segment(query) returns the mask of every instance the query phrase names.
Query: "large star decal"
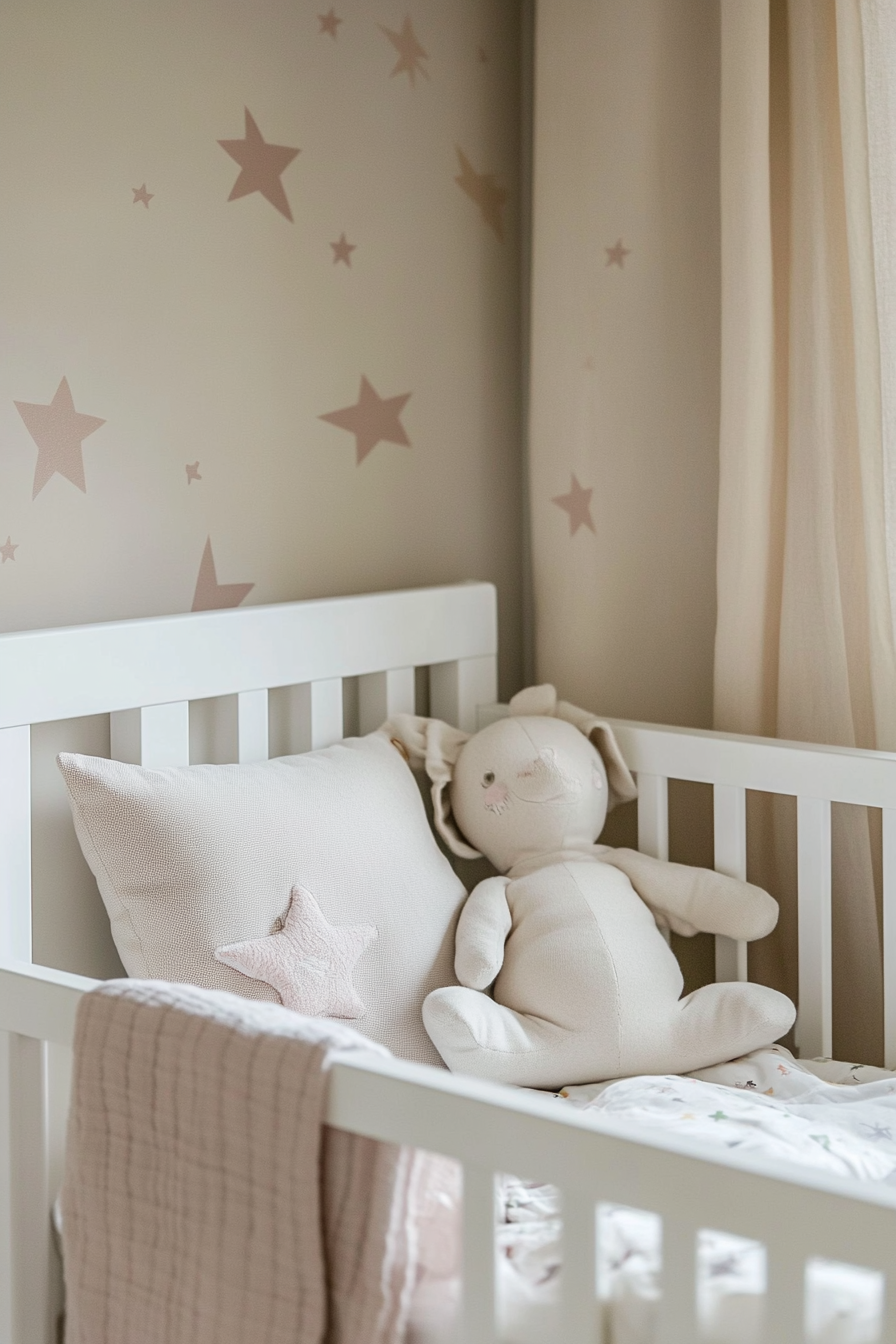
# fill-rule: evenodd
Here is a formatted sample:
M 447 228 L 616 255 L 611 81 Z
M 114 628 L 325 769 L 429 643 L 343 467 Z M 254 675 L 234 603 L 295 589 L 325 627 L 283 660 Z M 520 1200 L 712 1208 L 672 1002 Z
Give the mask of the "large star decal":
M 463 151 L 458 146 L 456 150 L 461 168 L 461 174 L 455 177 L 455 181 L 466 194 L 479 206 L 484 221 L 493 228 L 499 240 L 504 238 L 502 211 L 509 197 L 508 191 L 498 186 L 494 173 L 477 173 Z
M 267 937 L 220 947 L 214 952 L 216 959 L 250 977 L 265 982 L 277 991 L 285 1007 L 309 1016 L 357 1019 L 365 1014 L 366 1008 L 354 988 L 352 977 L 355 964 L 378 933 L 374 925 L 331 925 L 312 894 L 297 884 L 292 889 L 289 908 L 281 929 Z
M 154 193 L 148 192 L 145 182 L 140 188 L 132 188 L 133 196 L 133 204 L 142 203 L 147 210 L 149 206 L 149 202 L 154 198 Z
M 14 403 L 38 449 L 33 486 L 33 499 L 41 491 L 54 474 L 59 473 L 86 494 L 82 444 L 83 440 L 107 422 L 103 419 L 76 411 L 67 379 L 63 377 L 50 405 L 19 402 Z
M 420 73 L 429 78 L 428 72 L 421 62 L 429 59 L 427 52 L 421 46 L 414 32 L 410 17 L 406 16 L 400 32 L 396 32 L 380 24 L 381 29 L 398 53 L 399 58 L 391 72 L 390 78 L 403 73 L 408 73 L 411 86 L 415 87 L 416 74 Z
M 381 398 L 366 377 L 362 376 L 358 400 L 355 404 L 323 415 L 318 418 L 346 430 L 356 437 L 356 466 L 360 464 L 379 442 L 387 442 L 403 446 L 412 446 L 399 417 L 412 393 L 408 393 L 388 398 Z
M 251 113 L 245 108 L 245 137 L 240 140 L 218 140 L 219 145 L 240 165 L 241 170 L 228 197 L 230 201 L 258 192 L 289 220 L 294 220 L 280 177 L 284 171 L 300 153 L 300 149 L 266 143 Z
M 210 536 L 206 542 L 201 561 L 191 611 L 199 611 L 224 609 L 237 607 L 254 587 L 254 583 L 240 583 L 222 584 L 218 583 Z
M 564 495 L 553 497 L 552 501 L 569 514 L 570 536 L 574 536 L 580 526 L 585 526 L 595 532 L 590 506 L 593 488 L 586 488 L 581 485 L 572 473 L 570 492 Z

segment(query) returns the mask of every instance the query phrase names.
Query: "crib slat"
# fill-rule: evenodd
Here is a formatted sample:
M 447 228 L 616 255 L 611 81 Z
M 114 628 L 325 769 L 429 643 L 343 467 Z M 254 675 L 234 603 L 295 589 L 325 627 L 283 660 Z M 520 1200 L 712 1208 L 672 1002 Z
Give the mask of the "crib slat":
M 638 847 L 640 851 L 659 859 L 667 860 L 669 852 L 668 797 L 668 780 L 664 777 L 640 772 L 637 777 L 638 795 Z
M 48 1138 L 47 1043 L 11 1033 L 9 1040 L 10 1120 L 11 1149 L 15 1156 L 10 1174 L 12 1227 L 12 1337 L 16 1344 L 53 1344 L 55 1329 L 54 1293 L 51 1273 L 52 1251 L 50 1214 L 52 1199 L 49 1184 Z
M 397 713 L 415 713 L 415 674 L 413 668 L 400 668 L 359 676 L 359 717 L 361 734 L 373 732 L 389 717 Z
M 797 801 L 798 835 L 799 1000 L 796 1038 L 802 1057 L 830 1056 L 832 1051 L 831 905 L 831 804 L 827 800 L 800 796 Z
M 242 764 L 268 760 L 269 752 L 268 694 L 266 689 L 241 692 L 237 696 L 237 750 L 238 762 Z
M 884 1036 L 885 1066 L 890 1069 L 896 1068 L 896 809 L 884 808 L 882 812 L 883 900 L 883 946 Z
M 747 865 L 746 834 L 746 790 L 735 786 L 715 785 L 713 790 L 714 812 L 714 866 L 717 871 L 745 882 Z M 715 977 L 717 982 L 747 981 L 747 943 L 718 935 L 715 940 Z
M 662 1294 L 657 1323 L 656 1344 L 683 1344 L 699 1340 L 696 1288 L 696 1230 L 691 1224 L 664 1216 L 662 1235 L 662 1267 L 661 1274 Z
M 32 954 L 31 906 L 31 764 L 30 727 L 24 726 L 0 730 L 0 957 L 30 962 Z
M 431 715 L 471 733 L 477 731 L 477 706 L 492 704 L 497 698 L 497 658 L 493 655 L 431 665 L 429 670 Z
M 592 1344 L 598 1338 L 599 1316 L 599 1304 L 597 1298 L 597 1211 L 593 1199 L 566 1188 L 563 1192 L 563 1262 L 561 1280 L 562 1304 L 562 1339 L 570 1344 Z
M 498 1344 L 496 1321 L 496 1207 L 494 1174 L 486 1169 L 464 1162 L 463 1171 L 463 1288 L 461 1318 L 459 1325 L 458 1344 Z
M 343 735 L 343 690 L 341 677 L 294 686 L 291 690 L 292 749 L 299 752 L 322 749 L 340 740 Z
M 182 701 L 118 711 L 110 714 L 110 735 L 112 759 L 155 769 L 189 765 L 189 702 Z

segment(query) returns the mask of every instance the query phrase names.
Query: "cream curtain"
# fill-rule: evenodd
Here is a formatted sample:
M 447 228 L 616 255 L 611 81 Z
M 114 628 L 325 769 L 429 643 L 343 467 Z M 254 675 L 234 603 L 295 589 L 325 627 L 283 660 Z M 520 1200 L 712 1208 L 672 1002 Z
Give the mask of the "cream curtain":
M 891 199 L 896 193 L 888 56 L 896 49 L 892 0 L 722 0 L 722 376 L 715 719 L 717 728 L 842 745 L 896 749 L 896 669 L 891 578 L 894 557 L 892 438 L 896 372 L 891 355 L 893 236 Z M 833 819 L 835 1052 L 841 1057 L 877 1061 L 882 1049 L 879 842 L 873 813 L 838 806 Z M 751 875 L 781 896 L 784 914 L 777 935 L 751 952 L 751 975 L 796 993 L 794 811 L 785 804 L 752 799 Z

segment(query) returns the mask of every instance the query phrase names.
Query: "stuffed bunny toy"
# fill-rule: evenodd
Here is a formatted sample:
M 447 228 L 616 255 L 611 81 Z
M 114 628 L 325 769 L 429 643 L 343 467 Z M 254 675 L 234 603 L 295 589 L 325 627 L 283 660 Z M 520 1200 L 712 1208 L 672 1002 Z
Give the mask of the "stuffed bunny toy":
M 608 724 L 558 700 L 552 686 L 524 690 L 511 701 L 510 714 L 471 736 L 438 721 L 398 715 L 386 727 L 414 765 L 423 765 L 432 783 L 435 825 L 452 852 L 466 858 L 486 857 L 501 875 L 479 882 L 465 902 L 456 931 L 455 972 L 460 985 L 431 991 L 422 1006 L 426 1028 L 449 1069 L 506 1083 L 544 1089 L 638 1074 L 684 1073 L 731 1059 L 776 1040 L 792 1027 L 796 1009 L 783 994 L 754 983 L 716 983 L 681 998 L 684 979 L 661 929 L 691 936 L 699 931 L 750 941 L 769 934 L 777 922 L 778 904 L 762 889 L 726 876 L 596 844 L 609 808 L 636 796 L 636 787 Z

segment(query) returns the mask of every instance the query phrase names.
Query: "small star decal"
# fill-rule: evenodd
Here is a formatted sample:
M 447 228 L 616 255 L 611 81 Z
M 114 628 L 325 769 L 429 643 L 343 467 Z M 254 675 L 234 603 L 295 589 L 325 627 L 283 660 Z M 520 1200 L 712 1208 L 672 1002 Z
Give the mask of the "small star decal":
M 717 1122 L 730 1119 L 725 1113 L 719 1110 L 707 1117 Z
M 133 204 L 142 203 L 146 209 L 148 209 L 150 200 L 154 198 L 154 194 L 147 191 L 145 182 L 140 188 L 132 188 L 133 196 Z
M 396 32 L 380 24 L 381 31 L 386 35 L 398 54 L 399 58 L 391 72 L 390 78 L 403 73 L 408 73 L 411 86 L 415 87 L 416 74 L 420 73 L 429 78 L 428 72 L 421 62 L 429 59 L 428 54 L 422 47 L 417 39 L 409 16 L 405 18 L 400 32 Z
M 621 270 L 624 266 L 625 257 L 629 255 L 631 250 L 624 247 L 623 241 L 620 237 L 614 246 L 605 248 L 607 259 L 605 266 L 617 265 Z
M 11 536 L 8 535 L 6 543 L 0 546 L 0 556 L 4 565 L 8 561 L 15 561 L 15 552 L 18 548 L 18 544 L 12 543 Z
M 218 584 L 217 577 L 210 536 L 206 542 L 202 557 L 191 611 L 202 611 L 235 608 L 242 602 L 255 585 L 251 583 Z
M 460 147 L 455 147 L 461 167 L 461 174 L 455 177 L 455 181 L 460 187 L 480 208 L 484 221 L 493 228 L 499 240 L 504 240 L 502 210 L 509 197 L 509 192 L 497 185 L 495 175 L 491 173 L 478 174 Z
M 360 465 L 369 453 L 382 441 L 404 446 L 412 446 L 399 417 L 412 394 L 408 393 L 388 398 L 381 398 L 366 377 L 362 376 L 358 400 L 355 404 L 318 417 L 355 435 L 356 441 L 356 465 Z
M 252 978 L 262 980 L 277 991 L 284 1006 L 305 1015 L 357 1019 L 367 1012 L 352 983 L 352 972 L 360 956 L 377 936 L 377 927 L 367 924 L 333 926 L 325 917 L 313 895 L 297 883 L 292 889 L 289 908 L 281 929 L 267 937 L 221 947 L 215 951 L 216 959 Z
M 862 1127 L 867 1130 L 869 1139 L 876 1141 L 885 1140 L 892 1141 L 893 1137 L 891 1128 L 878 1124 L 871 1124 L 863 1123 Z
M 194 480 L 201 482 L 202 478 L 199 472 L 199 460 L 194 463 L 185 465 L 187 481 L 189 486 Z
M 338 26 L 343 22 L 343 18 L 337 17 L 332 7 L 327 14 L 318 14 L 318 18 L 320 26 L 319 35 L 328 34 L 335 40 L 338 38 Z
M 571 474 L 571 485 L 569 493 L 552 498 L 552 501 L 569 514 L 570 536 L 574 536 L 580 526 L 587 526 L 594 534 L 595 528 L 591 512 L 590 503 L 594 488 L 586 488 L 581 485 L 574 474 Z
M 351 253 L 355 250 L 357 246 L 348 242 L 344 231 L 339 240 L 330 244 L 334 254 L 333 259 L 333 265 L 343 261 L 347 267 L 351 268 Z
M 292 223 L 293 217 L 281 180 L 281 175 L 301 151 L 297 148 L 275 145 L 265 141 L 251 113 L 245 108 L 245 137 L 239 140 L 218 140 L 219 145 L 239 164 L 241 170 L 227 200 L 232 201 L 256 192 L 260 194 Z
M 55 473 L 61 474 L 79 489 L 86 493 L 82 446 L 83 440 L 107 422 L 101 418 L 76 412 L 67 379 L 63 377 L 51 403 L 47 405 L 18 402 L 14 403 L 38 449 L 38 454 L 33 485 L 33 499 L 37 496 Z

